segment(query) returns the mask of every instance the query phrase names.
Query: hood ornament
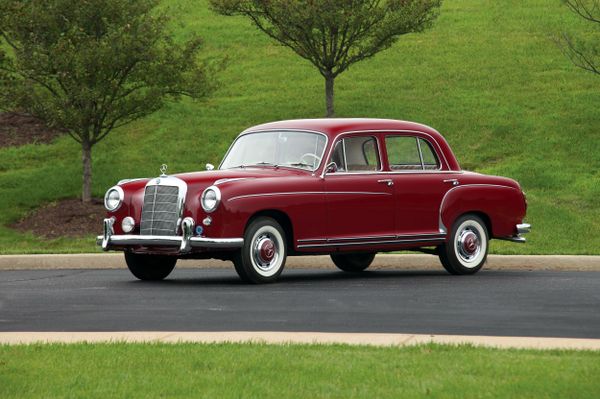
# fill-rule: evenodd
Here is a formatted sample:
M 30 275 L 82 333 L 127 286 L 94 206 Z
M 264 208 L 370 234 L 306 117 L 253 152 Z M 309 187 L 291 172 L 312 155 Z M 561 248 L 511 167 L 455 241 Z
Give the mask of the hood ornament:
M 166 177 L 167 166 L 166 164 L 162 164 L 160 168 L 161 175 L 159 176 L 163 177 Z

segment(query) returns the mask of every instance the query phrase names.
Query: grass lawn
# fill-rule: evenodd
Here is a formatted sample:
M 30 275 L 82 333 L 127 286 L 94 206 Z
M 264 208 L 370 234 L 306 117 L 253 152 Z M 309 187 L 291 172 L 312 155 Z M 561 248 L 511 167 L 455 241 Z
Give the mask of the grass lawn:
M 562 30 L 584 32 L 587 26 L 572 16 L 559 0 L 486 1 L 476 0 L 445 0 L 440 17 L 433 30 L 404 37 L 390 49 L 351 68 L 336 80 L 336 115 L 346 117 L 378 117 L 413 120 L 433 126 L 446 136 L 464 169 L 508 176 L 520 181 L 530 200 L 527 221 L 534 225 L 526 246 L 493 241 L 492 252 L 507 254 L 600 254 L 600 111 L 600 78 L 573 67 L 551 40 L 552 33 Z M 234 137 L 246 126 L 279 119 L 321 117 L 324 113 L 324 81 L 312 66 L 286 49 L 271 42 L 245 19 L 217 16 L 209 10 L 206 1 L 176 0 L 169 3 L 176 21 L 175 32 L 180 40 L 196 31 L 204 37 L 207 55 L 229 57 L 229 66 L 220 76 L 221 86 L 215 96 L 203 103 L 188 101 L 170 105 L 152 116 L 116 131 L 93 149 L 94 195 L 99 197 L 119 179 L 157 175 L 160 164 L 167 163 L 171 173 L 202 169 L 205 162 L 217 164 Z M 0 149 L 0 253 L 96 252 L 93 237 L 40 241 L 34 234 L 15 233 L 8 226 L 42 204 L 79 195 L 81 184 L 80 150 L 72 139 L 63 136 L 51 144 Z
M 593 398 L 600 392 L 600 352 L 568 351 L 502 350 L 459 346 L 428 345 L 415 347 L 381 347 L 326 345 L 193 344 L 90 344 L 54 345 L 0 346 L 0 398 L 76 397 L 95 398 L 120 397 L 169 397 L 237 398 L 242 397 L 271 398 L 306 398 L 329 397 L 399 398 L 424 397 L 465 398 L 538 397 L 551 398 Z

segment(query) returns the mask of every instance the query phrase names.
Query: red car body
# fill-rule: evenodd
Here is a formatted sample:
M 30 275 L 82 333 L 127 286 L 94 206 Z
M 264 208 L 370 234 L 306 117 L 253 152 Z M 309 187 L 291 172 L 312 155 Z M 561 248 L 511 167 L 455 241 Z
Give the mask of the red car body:
M 105 222 L 105 234 L 97 238 L 105 250 L 123 250 L 129 253 L 193 258 L 210 257 L 228 259 L 241 249 L 251 221 L 259 217 L 272 218 L 283 228 L 286 244 L 285 255 L 306 254 L 369 253 L 450 245 L 453 226 L 462 215 L 474 215 L 484 223 L 488 237 L 525 242 L 521 234 L 529 231 L 529 226 L 523 223 L 527 207 L 526 199 L 518 183 L 508 178 L 463 171 L 445 139 L 433 128 L 413 122 L 372 119 L 317 119 L 284 121 L 264 124 L 247 129 L 237 138 L 260 132 L 313 132 L 325 137 L 323 155 L 312 154 L 307 158 L 320 160 L 313 170 L 281 165 L 244 165 L 235 168 L 197 172 L 120 182 L 121 202 L 117 209 L 108 212 Z M 139 234 L 147 186 L 158 180 L 173 177 L 185 185 L 185 192 L 175 232 L 163 241 Z M 346 159 L 346 171 L 338 171 L 331 161 L 336 144 L 347 138 L 343 145 L 362 139 L 364 162 L 368 164 L 366 152 L 376 154 L 377 160 L 366 170 L 352 171 Z M 417 151 L 422 165 L 392 165 L 388 157 L 389 145 L 399 137 L 414 138 L 419 146 Z M 201 205 L 203 192 L 209 187 L 217 186 L 220 196 L 217 208 L 207 213 Z M 122 222 L 125 217 L 133 218 L 133 231 L 123 232 Z M 423 161 L 425 154 L 432 160 L 427 166 Z M 470 239 L 463 234 L 461 244 Z M 434 155 L 423 152 L 427 146 Z M 182 221 L 187 219 L 187 234 Z M 348 155 L 344 146 L 342 155 Z

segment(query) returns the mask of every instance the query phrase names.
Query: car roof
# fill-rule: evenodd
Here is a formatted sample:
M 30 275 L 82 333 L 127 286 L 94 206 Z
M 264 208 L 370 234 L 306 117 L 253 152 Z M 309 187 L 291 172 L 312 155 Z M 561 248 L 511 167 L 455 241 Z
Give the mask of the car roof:
M 308 119 L 286 120 L 266 123 L 254 126 L 245 130 L 242 134 L 267 130 L 299 130 L 314 131 L 322 133 L 328 136 L 331 143 L 340 134 L 349 132 L 362 131 L 413 131 L 425 133 L 434 139 L 438 144 L 448 163 L 450 170 L 460 170 L 460 167 L 449 146 L 444 137 L 436 130 L 426 125 L 414 122 L 388 119 L 362 118 L 323 118 L 321 119 Z
M 244 133 L 263 130 L 284 129 L 304 130 L 317 131 L 326 134 L 331 138 L 336 136 L 341 133 L 356 131 L 384 131 L 388 130 L 393 131 L 403 130 L 412 131 L 418 131 L 431 134 L 437 137 L 439 134 L 436 130 L 426 125 L 414 122 L 388 119 L 360 118 L 324 118 L 322 119 L 304 119 L 277 121 L 258 125 L 245 130 Z

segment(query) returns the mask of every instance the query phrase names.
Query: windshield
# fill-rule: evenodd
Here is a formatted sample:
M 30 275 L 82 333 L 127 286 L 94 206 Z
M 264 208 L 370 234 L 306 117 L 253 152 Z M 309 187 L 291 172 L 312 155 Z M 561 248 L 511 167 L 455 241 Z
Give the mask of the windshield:
M 294 167 L 314 171 L 320 164 L 326 141 L 325 135 L 310 132 L 280 131 L 264 132 L 251 133 L 239 137 L 233 144 L 221 165 L 221 169 L 225 169 L 255 165 L 265 165 Z

